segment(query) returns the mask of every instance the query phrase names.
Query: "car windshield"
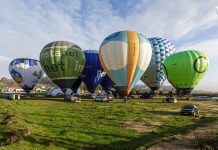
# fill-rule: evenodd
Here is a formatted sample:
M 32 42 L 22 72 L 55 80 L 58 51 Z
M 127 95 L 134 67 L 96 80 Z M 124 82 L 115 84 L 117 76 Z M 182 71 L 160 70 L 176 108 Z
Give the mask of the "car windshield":
M 192 105 L 187 105 L 182 108 L 184 109 L 193 109 L 195 107 Z

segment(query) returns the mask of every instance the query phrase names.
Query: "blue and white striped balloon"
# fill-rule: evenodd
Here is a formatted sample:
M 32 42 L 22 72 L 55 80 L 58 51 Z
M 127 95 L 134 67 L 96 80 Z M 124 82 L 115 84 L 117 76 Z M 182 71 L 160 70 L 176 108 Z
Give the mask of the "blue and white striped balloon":
M 34 87 L 38 82 L 38 80 L 42 77 L 43 73 L 42 69 L 38 60 L 25 58 L 17 58 L 12 61 L 9 66 L 9 72 L 12 77 L 21 88 L 27 93 L 29 93 Z
M 158 90 L 162 85 L 166 79 L 166 77 L 164 74 L 163 68 L 162 68 L 164 60 L 174 53 L 176 50 L 173 43 L 167 39 L 156 37 L 152 38 L 149 38 L 152 48 L 152 58 L 148 67 L 141 79 L 150 89 L 154 90 Z

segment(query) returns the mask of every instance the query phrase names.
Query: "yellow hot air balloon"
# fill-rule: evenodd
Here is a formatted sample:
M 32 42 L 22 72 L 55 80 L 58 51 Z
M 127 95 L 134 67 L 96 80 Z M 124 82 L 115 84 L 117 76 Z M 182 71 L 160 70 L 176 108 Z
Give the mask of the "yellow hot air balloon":
M 99 54 L 100 60 L 102 65 L 104 69 L 107 73 L 109 77 L 113 80 L 116 85 L 117 86 L 124 91 L 126 95 L 130 95 L 129 94 L 131 90 L 134 86 L 140 79 L 144 73 L 148 66 L 150 62 L 152 54 L 152 49 L 150 43 L 147 38 L 146 39 L 143 35 L 133 31 L 121 31 L 112 34 L 106 38 L 105 38 L 100 47 Z

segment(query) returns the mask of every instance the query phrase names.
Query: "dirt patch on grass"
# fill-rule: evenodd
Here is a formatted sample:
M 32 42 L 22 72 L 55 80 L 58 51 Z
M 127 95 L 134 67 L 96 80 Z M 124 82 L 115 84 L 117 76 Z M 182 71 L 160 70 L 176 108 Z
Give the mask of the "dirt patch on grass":
M 14 143 L 21 143 L 19 142 L 23 141 L 24 138 L 30 136 L 32 133 L 30 129 L 28 128 L 27 128 L 23 130 L 11 129 L 11 131 L 6 133 L 5 132 L 5 137 L 4 139 L 0 144 L 2 146 L 8 145 Z
M 182 136 L 181 137 L 181 138 L 174 140 L 172 140 L 164 142 L 151 146 L 148 150 L 166 150 L 171 149 L 171 150 L 175 149 L 180 150 L 195 150 L 203 148 L 198 145 L 203 143 L 197 143 L 201 140 L 202 140 L 205 142 L 206 142 L 205 140 L 209 140 L 210 143 L 213 139 L 214 140 L 213 134 L 218 132 L 218 122 L 213 125 L 214 126 L 206 127 L 200 127 L 195 130 L 190 132 L 189 134 Z M 206 146 L 208 145 L 204 145 L 202 146 Z M 215 143 L 216 145 L 216 142 Z
M 156 121 L 146 118 L 144 118 L 144 121 L 152 126 L 160 126 L 164 124 L 164 119 L 161 120 L 160 118 L 160 121 Z
M 31 130 L 28 128 L 20 130 L 16 129 L 16 128 L 11 126 L 10 123 L 13 125 L 12 123 L 11 123 L 16 116 L 14 115 L 13 115 L 6 113 L 1 113 L 0 116 L 1 114 L 2 121 L 0 123 L 1 127 L 2 127 L 0 131 L 0 133 L 4 138 L 0 141 L 0 145 L 3 146 L 8 145 L 12 143 L 20 143 L 24 138 L 25 137 L 29 136 L 30 134 L 31 136 Z
M 23 140 L 23 138 L 19 131 L 15 129 L 11 129 L 13 130 L 11 131 L 7 133 L 6 133 L 4 141 L 1 142 L 1 146 L 10 145 L 8 144 L 14 143 L 18 143 Z
M 150 132 L 154 131 L 157 129 L 155 127 L 151 126 L 147 126 L 142 122 L 140 122 L 132 120 L 128 120 L 124 122 L 125 127 L 126 129 L 130 129 L 135 131 L 139 133 Z
M 5 113 L 3 113 L 1 114 L 3 119 L 2 120 L 0 124 L 1 125 L 5 125 L 9 124 L 12 118 L 16 116 Z

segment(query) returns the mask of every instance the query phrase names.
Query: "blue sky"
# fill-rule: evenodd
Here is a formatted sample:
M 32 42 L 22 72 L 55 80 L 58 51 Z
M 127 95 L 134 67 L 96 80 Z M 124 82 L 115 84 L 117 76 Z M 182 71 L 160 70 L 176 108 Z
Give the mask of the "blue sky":
M 121 30 L 133 30 L 143 34 L 147 37 L 152 37 L 157 36 L 166 38 L 174 42 L 177 51 L 192 49 L 202 50 L 210 57 L 210 66 L 208 72 L 196 89 L 211 90 L 218 91 L 218 15 L 215 8 L 218 4 L 218 0 L 137 0 L 98 0 L 39 0 L 0 0 L 0 77 L 4 76 L 9 77 L 8 69 L 8 65 L 11 60 L 18 57 L 29 57 L 38 59 L 41 49 L 49 42 L 57 40 L 65 40 L 73 42 L 77 44 L 83 49 L 98 49 L 103 39 L 111 33 Z

